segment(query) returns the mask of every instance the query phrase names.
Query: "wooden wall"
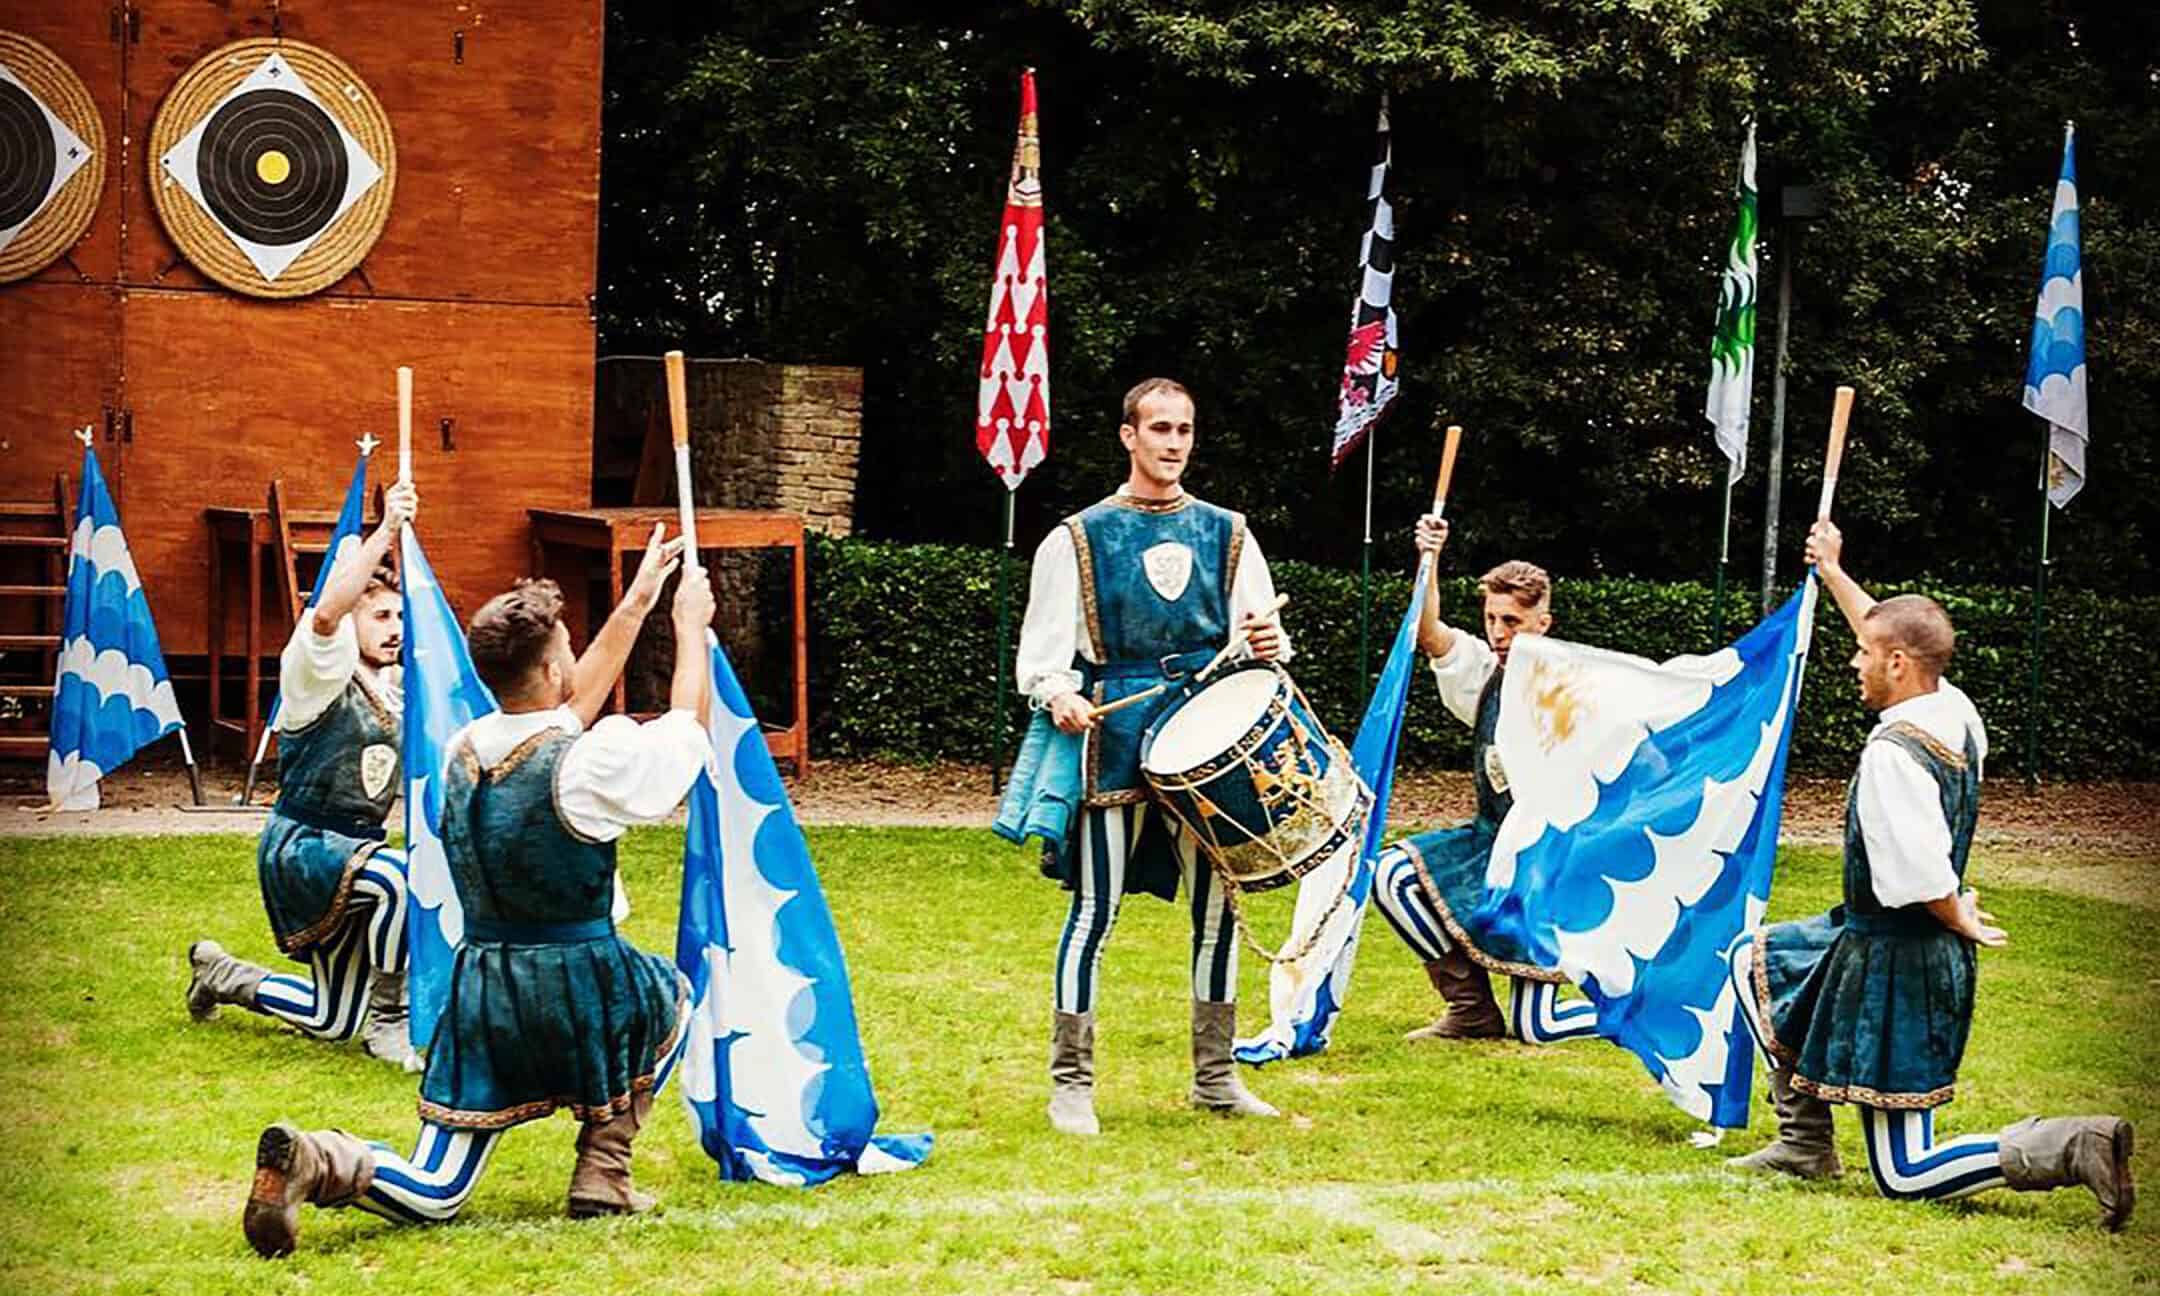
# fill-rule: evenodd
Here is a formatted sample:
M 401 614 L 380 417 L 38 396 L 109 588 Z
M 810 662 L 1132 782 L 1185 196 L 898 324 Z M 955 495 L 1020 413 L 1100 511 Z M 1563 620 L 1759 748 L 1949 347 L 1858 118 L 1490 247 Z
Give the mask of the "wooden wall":
M 423 495 L 422 536 L 453 600 L 465 610 L 523 572 L 527 553 L 525 508 L 590 503 L 593 352 L 590 306 L 596 260 L 602 0 L 531 0 L 489 9 L 450 0 L 283 0 L 282 34 L 332 51 L 369 83 L 391 120 L 399 154 L 396 196 L 384 233 L 358 271 L 320 295 L 282 303 L 243 298 L 208 281 L 177 255 L 149 201 L 155 163 L 142 148 L 163 95 L 196 59 L 231 40 L 272 35 L 269 3 L 177 1 L 122 9 L 115 40 L 113 4 L 62 0 L 11 8 L 6 24 L 49 45 L 89 83 L 108 135 L 107 194 L 72 254 L 25 281 L 0 287 L 0 498 L 42 497 L 55 470 L 74 474 L 80 451 L 66 430 L 91 422 L 169 656 L 206 651 L 206 506 L 260 506 L 269 478 L 280 475 L 296 508 L 334 508 L 363 431 L 386 440 L 377 475 L 394 473 L 394 366 L 415 367 L 415 475 Z M 453 419 L 452 449 L 438 428 Z

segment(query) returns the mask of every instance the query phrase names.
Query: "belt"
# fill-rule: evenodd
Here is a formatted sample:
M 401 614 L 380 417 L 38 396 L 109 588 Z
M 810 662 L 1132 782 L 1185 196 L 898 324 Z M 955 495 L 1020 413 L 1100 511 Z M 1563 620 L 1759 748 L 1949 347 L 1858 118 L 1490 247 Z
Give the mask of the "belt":
M 1932 914 L 1920 907 L 1901 907 L 1896 909 L 1866 913 L 1846 912 L 1844 918 L 1845 929 L 1864 935 L 1905 936 L 1927 935 L 1933 932 L 1950 932 Z
M 463 936 L 466 942 L 481 942 L 511 945 L 541 945 L 574 943 L 604 938 L 614 934 L 613 921 L 607 918 L 557 923 L 519 923 L 467 917 Z
M 1215 656 L 1214 650 L 1200 649 L 1188 652 L 1168 654 L 1157 659 L 1138 659 L 1086 665 L 1086 671 L 1098 680 L 1141 678 L 1179 678 L 1192 674 L 1208 664 Z
M 386 840 L 386 831 L 381 824 L 320 812 L 295 805 L 282 795 L 272 807 L 273 813 L 300 825 L 322 831 L 380 842 Z

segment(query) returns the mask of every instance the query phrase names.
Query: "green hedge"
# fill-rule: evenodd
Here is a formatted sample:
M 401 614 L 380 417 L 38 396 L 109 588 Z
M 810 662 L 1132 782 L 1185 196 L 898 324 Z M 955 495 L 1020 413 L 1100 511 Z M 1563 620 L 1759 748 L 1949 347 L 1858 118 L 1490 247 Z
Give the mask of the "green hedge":
M 818 537 L 812 546 L 811 569 L 813 749 L 827 755 L 987 761 L 993 724 L 990 659 L 996 620 L 996 556 L 990 550 L 944 545 L 896 545 Z M 2065 590 L 2051 595 L 2040 768 L 2049 776 L 2134 779 L 2160 777 L 2160 722 L 2149 703 L 2160 672 L 2160 598 L 2126 599 Z M 1920 590 L 1944 602 L 1961 634 L 1952 676 L 1973 697 L 1989 724 L 1996 775 L 2023 771 L 2031 626 L 2028 590 L 1916 585 L 1875 588 L 1877 596 Z M 1706 585 L 1617 579 L 1569 580 L 1563 576 L 1553 598 L 1557 634 L 1658 659 L 1711 646 L 1712 592 Z M 1358 574 L 1282 560 L 1273 565 L 1277 585 L 1292 598 L 1285 619 L 1297 653 L 1290 669 L 1327 722 L 1347 743 L 1360 717 Z M 1816 646 L 1791 759 L 1796 771 L 1846 775 L 1869 725 L 1847 668 L 1852 639 L 1828 596 L 1820 601 Z M 1414 695 L 1401 749 L 1408 766 L 1463 767 L 1468 737 L 1421 681 Z M 1409 597 L 1408 573 L 1374 575 L 1373 667 L 1376 671 Z M 1443 583 L 1442 613 L 1457 624 L 1476 625 L 1474 580 L 1457 576 Z M 1008 564 L 1014 635 L 1026 600 L 1027 563 L 1021 556 Z M 1728 593 L 1728 635 L 1737 635 L 1754 617 L 1746 592 Z M 1024 702 L 1010 698 L 1008 753 L 1027 719 Z M 996 685 L 1009 688 L 1009 660 Z

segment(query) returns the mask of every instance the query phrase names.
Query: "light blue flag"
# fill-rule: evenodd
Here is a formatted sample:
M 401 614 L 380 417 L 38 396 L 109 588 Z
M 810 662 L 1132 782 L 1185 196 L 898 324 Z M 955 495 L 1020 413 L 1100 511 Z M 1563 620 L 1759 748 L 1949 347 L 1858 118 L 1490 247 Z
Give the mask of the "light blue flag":
M 364 450 L 357 458 L 342 505 L 322 562 L 303 608 L 313 608 L 320 600 L 323 589 L 338 559 L 352 546 L 362 542 L 361 532 L 364 522 L 366 484 L 369 454 Z M 274 731 L 282 701 L 280 697 L 274 700 L 265 729 Z
M 1769 896 L 1781 811 L 1786 760 L 1817 601 L 1812 573 L 1799 592 L 1736 643 L 1708 657 L 1682 657 L 1663 663 L 1536 636 L 1517 637 L 1503 681 L 1497 744 L 1515 801 L 1497 834 L 1487 873 L 1488 891 L 1471 925 L 1513 934 L 1537 964 L 1562 970 L 1598 1007 L 1598 1033 L 1636 1054 L 1673 1102 L 1696 1118 L 1730 1129 L 1746 1124 L 1754 1053 L 1727 970 L 1727 949 L 1740 933 L 1759 925 Z
M 2055 192 L 2023 394 L 2023 407 L 2050 421 L 2050 458 L 2046 468 L 2049 498 L 2058 508 L 2067 504 L 2086 483 L 2086 450 L 2089 434 L 2082 287 L 2079 206 L 2074 157 L 2074 126 L 2066 126 L 2061 169 Z
M 1352 764 L 1373 795 L 1373 808 L 1359 853 L 1318 867 L 1300 880 L 1290 944 L 1295 949 L 1318 924 L 1326 921 L 1318 939 L 1302 957 L 1273 964 L 1270 969 L 1270 1024 L 1262 1034 L 1238 1042 L 1234 1052 L 1239 1061 L 1254 1065 L 1317 1053 L 1326 1049 L 1335 1020 L 1346 1001 L 1365 908 L 1385 834 L 1400 733 L 1416 665 L 1416 630 L 1428 589 L 1427 568 L 1421 565 L 1413 594 L 1352 746 Z M 1334 901 L 1350 869 L 1348 890 L 1338 907 Z
M 63 630 L 50 715 L 48 795 L 54 809 L 95 810 L 99 803 L 99 780 L 129 760 L 141 748 L 182 725 L 149 606 L 94 451 L 86 448 L 70 557 Z
M 408 915 L 410 1038 L 415 1048 L 426 1049 L 446 1002 L 453 955 L 463 935 L 463 916 L 439 835 L 443 801 L 443 754 L 449 739 L 473 719 L 497 711 L 497 702 L 474 670 L 461 629 L 424 554 L 414 528 L 408 525 L 400 532 L 400 562 L 403 591 L 403 765 L 405 781 L 405 827 L 411 907 Z
M 705 1149 L 716 1161 L 722 1178 L 809 1187 L 846 1172 L 879 1173 L 910 1169 L 930 1154 L 931 1134 L 876 1136 L 878 1109 L 859 1035 L 844 956 L 806 844 L 762 733 L 723 649 L 711 644 L 713 760 L 691 791 L 676 960 L 692 984 L 695 1008 L 679 1076 Z

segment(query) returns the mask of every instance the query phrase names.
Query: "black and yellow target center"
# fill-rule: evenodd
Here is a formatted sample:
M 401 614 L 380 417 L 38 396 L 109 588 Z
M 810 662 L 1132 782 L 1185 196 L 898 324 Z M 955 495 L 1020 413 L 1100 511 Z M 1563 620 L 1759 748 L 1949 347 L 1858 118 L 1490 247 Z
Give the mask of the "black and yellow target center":
M 197 177 L 205 202 L 215 217 L 237 236 L 269 247 L 302 242 L 323 230 L 336 215 L 348 184 L 350 162 L 338 126 L 323 109 L 305 97 L 285 90 L 260 89 L 237 95 L 218 108 L 205 127 L 197 151 Z
M 41 206 L 51 190 L 58 162 L 53 135 L 45 116 L 34 99 L 23 88 L 10 81 L 0 80 L 0 229 L 8 229 L 26 222 Z

